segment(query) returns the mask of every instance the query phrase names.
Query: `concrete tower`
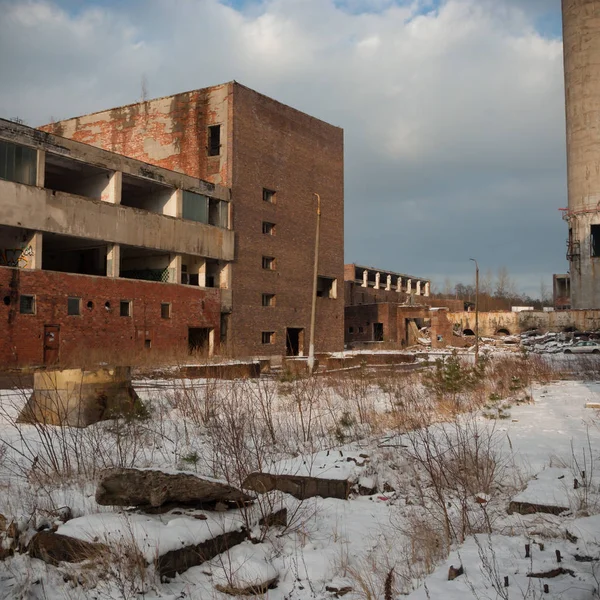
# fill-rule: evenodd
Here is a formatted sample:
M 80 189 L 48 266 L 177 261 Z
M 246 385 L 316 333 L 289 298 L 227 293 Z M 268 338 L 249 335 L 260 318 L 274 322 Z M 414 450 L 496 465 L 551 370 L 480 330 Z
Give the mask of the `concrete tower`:
M 568 210 L 565 216 L 569 226 L 568 255 L 571 277 L 571 304 L 574 309 L 600 308 L 600 0 L 562 0 L 566 107 L 568 187 Z

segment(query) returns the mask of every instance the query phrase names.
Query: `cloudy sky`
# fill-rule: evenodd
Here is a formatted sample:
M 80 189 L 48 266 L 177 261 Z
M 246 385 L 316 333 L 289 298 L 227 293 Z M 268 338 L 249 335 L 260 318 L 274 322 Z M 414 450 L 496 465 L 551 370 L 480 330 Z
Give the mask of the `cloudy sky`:
M 567 205 L 560 0 L 0 0 L 0 118 L 22 117 L 31 126 L 136 101 L 145 77 L 150 98 L 235 80 L 346 130 L 346 261 L 430 277 L 441 287 L 446 277 L 467 283 L 473 280 L 471 256 L 478 259 L 482 271 L 506 266 L 522 290 L 538 296 L 542 279 L 550 286 L 552 273 L 566 272 L 565 251 L 566 228 L 557 209 Z

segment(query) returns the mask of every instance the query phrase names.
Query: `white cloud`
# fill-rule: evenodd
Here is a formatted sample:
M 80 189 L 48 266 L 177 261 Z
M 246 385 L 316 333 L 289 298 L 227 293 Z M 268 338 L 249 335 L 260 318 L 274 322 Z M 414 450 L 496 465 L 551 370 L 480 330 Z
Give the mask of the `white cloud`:
M 148 77 L 150 96 L 158 96 L 235 79 L 266 94 L 345 128 L 347 176 L 347 259 L 425 275 L 442 270 L 458 274 L 464 272 L 463 259 L 476 252 L 482 265 L 506 265 L 526 277 L 534 264 L 536 288 L 541 274 L 563 271 L 563 227 L 555 211 L 565 203 L 564 140 L 561 43 L 535 32 L 535 20 L 550 4 L 534 0 L 447 0 L 437 8 L 429 1 L 397 3 L 389 0 L 351 0 L 337 6 L 332 0 L 263 0 L 241 12 L 212 0 L 154 0 L 68 12 L 47 0 L 22 2 L 0 0 L 0 66 L 3 84 L 0 90 L 0 116 L 21 116 L 33 124 L 135 101 L 139 96 L 142 73 Z

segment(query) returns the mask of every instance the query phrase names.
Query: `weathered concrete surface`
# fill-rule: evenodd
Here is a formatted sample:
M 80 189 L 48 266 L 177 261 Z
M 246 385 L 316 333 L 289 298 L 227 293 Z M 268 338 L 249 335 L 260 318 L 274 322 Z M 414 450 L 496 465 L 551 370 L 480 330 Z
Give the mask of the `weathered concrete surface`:
M 201 378 L 222 379 L 226 380 L 244 378 L 256 378 L 260 377 L 261 371 L 261 363 L 257 361 L 249 362 L 237 362 L 218 364 L 211 364 L 187 366 L 181 368 L 180 372 L 183 377 L 192 379 L 195 378 Z
M 0 224 L 21 228 L 21 223 L 26 223 L 28 229 L 139 247 L 230 261 L 234 259 L 234 232 L 192 221 L 180 219 L 135 208 L 36 187 L 0 180 L 0 196 L 4 199 L 0 206 Z
M 226 483 L 184 472 L 168 473 L 157 470 L 147 470 L 112 468 L 105 471 L 101 474 L 96 493 L 96 502 L 101 505 L 126 506 L 145 506 L 158 507 L 171 502 L 188 505 L 193 504 L 208 504 L 217 502 L 243 504 L 252 501 L 252 497 Z
M 317 496 L 328 498 L 348 499 L 352 485 L 350 481 L 345 479 L 330 479 L 282 474 L 272 474 L 255 472 L 249 475 L 244 482 L 242 487 L 253 490 L 259 493 L 264 493 L 277 490 L 290 494 L 299 499 L 305 499 Z
M 571 330 L 588 331 L 600 329 L 600 310 L 567 310 L 554 312 L 532 311 L 527 311 L 516 313 L 505 311 L 479 313 L 479 334 L 484 337 L 496 335 L 503 330 L 512 335 L 535 329 L 541 332 L 559 332 Z M 448 314 L 448 319 L 462 332 L 468 329 L 475 332 L 475 312 L 457 312 Z
M 571 284 L 571 306 L 577 309 L 600 308 L 600 257 L 594 257 L 591 248 L 591 226 L 600 224 L 600 0 L 563 0 L 563 37 L 566 113 L 568 194 L 568 212 L 566 216 L 571 234 L 569 247 Z
M 34 374 L 34 390 L 19 417 L 20 422 L 36 422 L 51 425 L 66 425 L 76 427 L 84 427 L 102 420 L 113 418 L 117 415 L 127 415 L 136 416 L 143 412 L 141 402 L 131 384 L 131 371 L 129 367 L 117 367 L 86 371 L 75 369 L 39 371 Z

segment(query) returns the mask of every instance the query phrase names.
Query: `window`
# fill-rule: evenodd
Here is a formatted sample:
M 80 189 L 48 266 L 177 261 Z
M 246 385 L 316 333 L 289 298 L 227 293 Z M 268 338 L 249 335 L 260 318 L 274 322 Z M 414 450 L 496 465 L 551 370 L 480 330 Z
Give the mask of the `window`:
M 30 185 L 36 185 L 37 161 L 37 152 L 35 149 L 3 141 L 0 141 L 0 179 L 4 179 L 10 181 Z
M 275 342 L 275 332 L 269 331 L 264 331 L 266 332 L 262 332 L 262 344 L 274 344 Z
M 268 202 L 272 204 L 276 204 L 276 193 L 275 191 L 264 188 L 263 189 L 263 201 Z
M 31 295 L 20 295 L 20 314 L 35 314 L 35 296 Z
M 220 150 L 221 144 L 220 140 L 221 126 L 219 125 L 208 126 L 208 148 L 207 148 L 209 156 L 216 156 L 220 155 Z
M 275 306 L 275 294 L 262 294 L 262 306 L 266 307 L 269 306 Z
M 274 257 L 263 256 L 262 259 L 262 268 L 268 270 L 275 270 L 276 266 Z
M 319 276 L 317 280 L 317 296 L 322 297 L 335 299 L 337 296 L 337 280 L 333 278 Z
M 354 332 L 354 327 L 352 326 L 351 325 L 348 329 L 348 333 L 351 334 L 355 333 Z
M 211 198 L 209 198 L 209 217 L 208 223 L 217 227 L 224 228 L 228 228 L 228 211 L 229 207 L 227 202 Z
M 185 190 L 183 190 L 182 199 L 182 218 L 202 223 L 208 223 L 208 199 L 206 196 Z
M 275 224 L 273 223 L 267 222 L 263 222 L 262 225 L 262 233 L 267 235 L 271 235 L 271 236 L 275 235 Z
M 591 225 L 590 230 L 590 243 L 591 257 L 600 257 L 600 225 Z
M 120 316 L 123 317 L 130 317 L 131 315 L 131 301 L 127 300 L 121 300 L 120 303 Z
M 81 314 L 81 299 L 77 297 L 68 297 L 68 305 L 67 307 L 68 315 L 76 316 Z
M 161 303 L 161 318 L 164 319 L 170 319 L 171 317 L 171 304 L 169 303 Z

